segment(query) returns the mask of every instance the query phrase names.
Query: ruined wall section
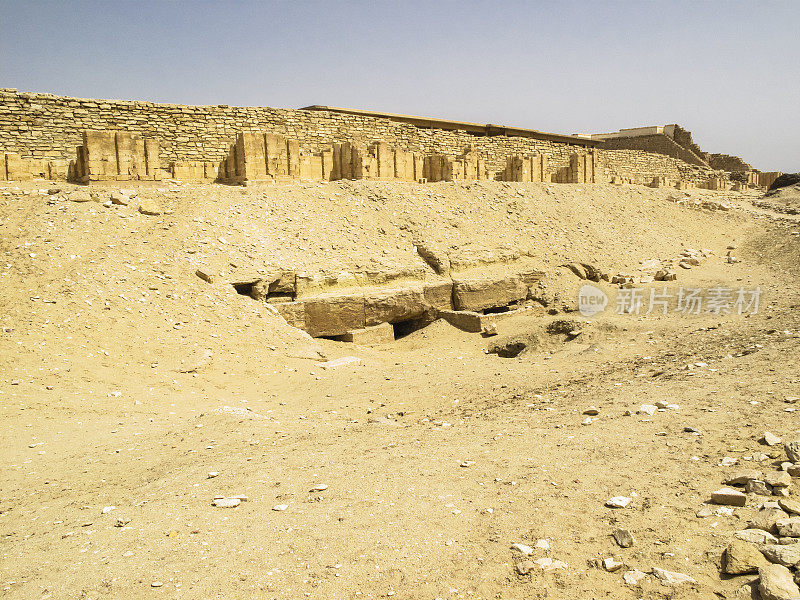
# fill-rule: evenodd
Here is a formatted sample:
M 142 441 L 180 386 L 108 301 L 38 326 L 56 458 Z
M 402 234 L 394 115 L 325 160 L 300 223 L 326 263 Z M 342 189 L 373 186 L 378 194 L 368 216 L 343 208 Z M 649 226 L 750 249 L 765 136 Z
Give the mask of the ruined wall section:
M 312 154 L 324 152 L 335 142 L 348 141 L 365 146 L 380 140 L 400 150 L 428 155 L 461 156 L 468 147 L 483 161 L 490 172 L 502 172 L 511 156 L 547 155 L 551 173 L 570 165 L 571 155 L 587 153 L 583 146 L 527 138 L 498 136 L 476 137 L 466 132 L 419 128 L 413 125 L 368 116 L 326 112 L 262 107 L 188 106 L 135 101 L 82 99 L 35 93 L 23 93 L 8 89 L 0 89 L 0 151 L 40 159 L 73 160 L 84 130 L 127 131 L 158 140 L 161 165 L 165 167 L 175 161 L 218 164 L 228 155 L 231 145 L 242 131 L 267 131 L 297 140 L 302 152 Z M 643 152 L 628 154 L 611 154 L 606 162 L 606 150 L 598 150 L 600 165 L 605 175 L 617 174 L 627 177 L 649 177 L 661 168 L 667 168 L 671 174 L 682 170 L 680 161 L 664 162 L 664 157 Z M 707 173 L 696 180 L 708 179 Z
M 642 136 L 611 138 L 605 141 L 603 148 L 607 150 L 625 149 L 630 150 L 638 150 L 653 153 L 661 154 L 678 159 L 684 162 L 706 168 L 707 164 L 693 152 L 678 143 L 666 135 L 660 134 Z

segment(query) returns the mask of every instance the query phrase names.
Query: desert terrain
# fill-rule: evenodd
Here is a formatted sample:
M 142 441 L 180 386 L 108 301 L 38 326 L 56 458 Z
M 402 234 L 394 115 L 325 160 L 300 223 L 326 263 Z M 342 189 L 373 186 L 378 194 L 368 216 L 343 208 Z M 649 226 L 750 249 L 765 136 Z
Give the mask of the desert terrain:
M 0 184 L 0 236 L 2 247 L 0 435 L 0 591 L 7 598 L 74 598 L 577 599 L 758 598 L 758 573 L 728 575 L 723 555 L 739 530 L 775 530 L 775 524 L 747 527 L 764 505 L 787 519 L 800 484 L 782 481 L 790 466 L 783 443 L 800 437 L 797 409 L 800 396 L 800 221 L 761 203 L 763 193 L 649 188 L 644 186 L 473 182 L 423 184 L 354 181 L 237 186 L 167 182 L 80 185 L 36 181 Z M 270 305 L 237 293 L 230 283 L 240 271 L 274 268 L 329 272 L 383 271 L 426 267 L 414 248 L 420 241 L 463 252 L 521 252 L 546 274 L 545 301 L 497 322 L 497 336 L 466 333 L 440 320 L 391 342 L 368 346 L 317 338 L 289 326 Z M 576 311 L 581 279 L 565 266 L 579 261 L 611 275 L 628 274 L 636 288 L 761 288 L 758 311 L 616 313 L 619 285 L 596 281 L 612 302 L 606 311 L 588 318 Z M 711 495 L 744 468 L 775 485 L 748 488 L 744 507 L 711 503 Z M 524 349 L 511 359 L 489 350 L 516 342 Z M 653 271 L 670 266 L 675 281 L 652 281 Z M 236 507 L 214 506 L 214 499 L 238 497 Z M 701 256 L 688 269 L 678 265 L 685 256 Z M 198 268 L 214 275 L 209 282 L 196 275 Z M 329 360 L 359 358 L 337 367 Z M 617 496 L 625 507 L 607 506 Z

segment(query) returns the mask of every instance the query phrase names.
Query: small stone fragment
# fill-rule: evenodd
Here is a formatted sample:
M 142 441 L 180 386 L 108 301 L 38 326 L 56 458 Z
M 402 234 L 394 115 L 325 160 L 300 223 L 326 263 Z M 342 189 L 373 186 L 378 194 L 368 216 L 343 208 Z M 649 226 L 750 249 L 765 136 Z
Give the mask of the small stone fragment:
M 778 500 L 779 506 L 785 511 L 792 514 L 800 515 L 800 502 L 792 499 L 786 498 L 782 498 Z
M 760 549 L 763 554 L 770 562 L 782 565 L 788 567 L 793 567 L 800 562 L 800 544 L 783 545 L 780 544 L 776 545 L 764 545 Z
M 764 481 L 756 480 L 751 480 L 747 482 L 745 488 L 745 492 L 760 495 L 768 496 L 772 495 L 773 491 L 771 487 L 767 485 Z
M 614 572 L 620 569 L 624 566 L 624 563 L 617 561 L 612 557 L 603 559 L 603 566 L 606 571 L 610 572 Z
M 516 567 L 517 573 L 520 575 L 526 575 L 536 568 L 536 564 L 530 560 L 524 560 L 517 564 Z
M 277 504 L 279 505 L 275 505 L 272 510 L 275 511 L 284 511 L 288 509 L 288 505 L 284 504 Z
M 584 410 L 583 413 L 584 415 L 593 416 L 595 416 L 599 414 L 599 409 L 593 406 L 591 406 Z
M 328 485 L 326 484 L 316 484 L 308 491 L 312 493 L 319 492 L 320 492 L 324 491 L 328 489 Z
M 723 569 L 726 574 L 737 575 L 751 573 L 756 573 L 761 566 L 765 566 L 767 562 L 764 556 L 755 545 L 738 539 L 733 539 L 725 551 L 723 562 Z
M 209 471 L 207 475 L 208 478 L 214 478 L 218 476 L 219 474 L 218 472 L 214 471 Z
M 773 471 L 767 473 L 764 479 L 765 483 L 773 488 L 789 487 L 791 484 L 791 477 L 788 472 L 782 471 Z
M 743 493 L 737 490 L 730 488 L 721 488 L 711 494 L 711 501 L 717 504 L 736 506 L 745 506 L 748 497 Z
M 564 562 L 559 560 L 555 560 L 549 557 L 544 557 L 538 559 L 534 561 L 540 568 L 546 571 L 561 569 L 564 569 L 568 566 Z
M 613 536 L 616 542 L 620 547 L 625 548 L 629 548 L 633 546 L 635 542 L 635 540 L 629 530 L 623 529 L 618 529 L 613 532 Z
M 689 575 L 677 572 L 668 571 L 657 567 L 653 567 L 652 572 L 661 582 L 667 585 L 679 585 L 687 583 L 696 583 L 696 581 Z
M 792 572 L 784 566 L 776 564 L 770 564 L 759 568 L 759 590 L 762 600 L 795 600 L 800 597 L 800 590 L 793 580 Z
M 623 578 L 626 584 L 631 586 L 638 585 L 641 580 L 646 577 L 646 573 L 640 571 L 636 569 L 633 569 L 623 574 Z
M 149 199 L 145 199 L 140 202 L 139 211 L 142 214 L 150 216 L 157 216 L 162 214 L 162 210 L 158 203 L 154 201 Z
M 159 588 L 163 586 L 163 583 L 159 581 L 154 581 L 151 583 L 151 587 L 155 588 Z
M 777 520 L 775 524 L 776 530 L 779 535 L 783 537 L 800 537 L 800 516 L 792 517 Z
M 217 498 L 212 501 L 213 506 L 220 508 L 231 508 L 239 506 L 242 501 L 238 498 Z
M 650 416 L 654 415 L 658 410 L 656 406 L 648 404 L 642 404 L 636 414 L 644 414 Z
M 201 268 L 196 270 L 195 274 L 201 279 L 209 283 L 214 283 L 214 277 L 212 273 L 208 270 L 204 268 Z
M 777 436 L 768 431 L 762 435 L 761 441 L 765 444 L 769 446 L 774 446 L 780 444 L 782 440 Z
M 605 506 L 612 508 L 625 508 L 629 505 L 633 498 L 622 496 L 615 496 L 606 501 Z
M 511 545 L 511 549 L 519 552 L 524 555 L 528 556 L 532 555 L 534 551 L 532 547 L 521 543 L 515 543 Z
M 754 469 L 741 469 L 730 474 L 723 483 L 730 485 L 746 485 L 749 480 L 760 480 L 764 477 L 762 472 Z
M 776 532 L 776 521 L 787 518 L 789 515 L 782 510 L 775 508 L 764 508 L 756 513 L 748 525 L 748 529 L 760 529 L 774 533 Z
M 796 440 L 793 440 L 785 443 L 784 448 L 788 459 L 793 463 L 800 463 L 800 439 Z
M 750 543 L 757 544 L 773 544 L 778 543 L 778 539 L 773 535 L 766 531 L 759 529 L 747 529 L 743 530 L 737 531 L 734 534 L 734 538 Z

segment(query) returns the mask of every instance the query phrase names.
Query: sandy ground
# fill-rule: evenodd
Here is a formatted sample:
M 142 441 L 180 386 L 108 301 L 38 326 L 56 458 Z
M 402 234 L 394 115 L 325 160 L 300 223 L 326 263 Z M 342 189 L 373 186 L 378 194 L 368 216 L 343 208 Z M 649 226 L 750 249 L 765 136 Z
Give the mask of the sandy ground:
M 705 519 L 695 515 L 730 470 L 719 463 L 730 456 L 746 467 L 760 451 L 771 455 L 758 468 L 776 470 L 783 452 L 758 443 L 765 430 L 788 438 L 800 428 L 792 399 L 800 396 L 800 239 L 798 222 L 750 205 L 754 195 L 691 191 L 688 196 L 731 201 L 730 212 L 695 210 L 672 201 L 685 192 L 639 187 L 483 183 L 422 185 L 353 182 L 236 188 L 214 185 L 141 185 L 139 195 L 157 201 L 167 214 L 146 217 L 134 208 L 68 200 L 86 191 L 69 185 L 34 182 L 0 187 L 3 284 L 0 394 L 2 477 L 0 488 L 0 589 L 8 598 L 503 598 L 750 598 L 754 576 L 720 576 L 720 555 L 765 497 L 750 495 L 747 506 Z M 439 322 L 392 343 L 369 348 L 309 338 L 223 282 L 234 272 L 278 267 L 328 271 L 420 267 L 412 242 L 423 239 L 450 247 L 519 248 L 551 275 L 566 261 L 592 262 L 606 270 L 638 273 L 643 260 L 674 260 L 686 247 L 711 249 L 711 259 L 679 275 L 669 286 L 762 288 L 758 314 L 616 314 L 611 310 L 587 320 L 576 313 L 549 315 L 543 311 L 502 320 L 498 338 L 486 339 Z M 532 557 L 563 561 L 563 568 L 519 574 L 515 542 L 534 547 Z M 516 359 L 486 353 L 490 343 L 517 336 L 536 342 Z M 653 566 L 687 574 L 697 583 L 667 586 L 650 573 Z M 576 320 L 584 333 L 573 339 L 546 332 L 549 321 Z M 321 359 L 358 356 L 362 364 L 325 371 Z M 637 542 L 621 549 L 610 535 L 617 527 L 630 530 Z M 237 508 L 214 508 L 213 497 L 247 495 Z M 636 585 L 625 584 L 622 573 L 635 568 L 649 574 Z M 641 404 L 677 404 L 650 416 L 636 413 Z M 603 506 L 612 495 L 634 498 L 624 510 Z M 609 573 L 596 560 L 612 556 L 626 567 Z M 211 286 L 193 274 L 200 266 L 220 275 Z M 724 259 L 730 245 L 739 262 Z M 588 407 L 599 411 L 584 425 Z

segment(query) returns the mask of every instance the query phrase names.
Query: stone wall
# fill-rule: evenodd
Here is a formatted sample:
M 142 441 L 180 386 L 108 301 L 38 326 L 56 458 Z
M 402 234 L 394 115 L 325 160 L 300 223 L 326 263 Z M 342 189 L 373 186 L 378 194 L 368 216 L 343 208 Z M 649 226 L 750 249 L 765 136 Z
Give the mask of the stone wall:
M 551 173 L 570 166 L 570 158 L 574 153 L 585 154 L 584 146 L 529 138 L 497 136 L 474 136 L 466 132 L 419 128 L 413 125 L 372 117 L 329 112 L 259 107 L 203 106 L 187 106 L 134 101 L 81 99 L 0 89 L 0 151 L 38 159 L 74 160 L 85 130 L 130 131 L 143 137 L 158 139 L 162 169 L 174 162 L 219 164 L 227 156 L 240 131 L 267 131 L 298 140 L 302 153 L 314 154 L 330 148 L 334 142 L 349 141 L 366 146 L 380 140 L 402 151 L 431 155 L 461 156 L 469 147 L 481 158 L 489 171 L 501 173 L 511 156 L 547 155 Z M 699 181 L 708 179 L 708 173 L 698 173 L 680 160 L 642 151 L 623 153 L 598 149 L 599 168 L 606 178 L 615 175 L 633 179 L 647 179 L 657 175 L 673 178 L 690 177 Z

